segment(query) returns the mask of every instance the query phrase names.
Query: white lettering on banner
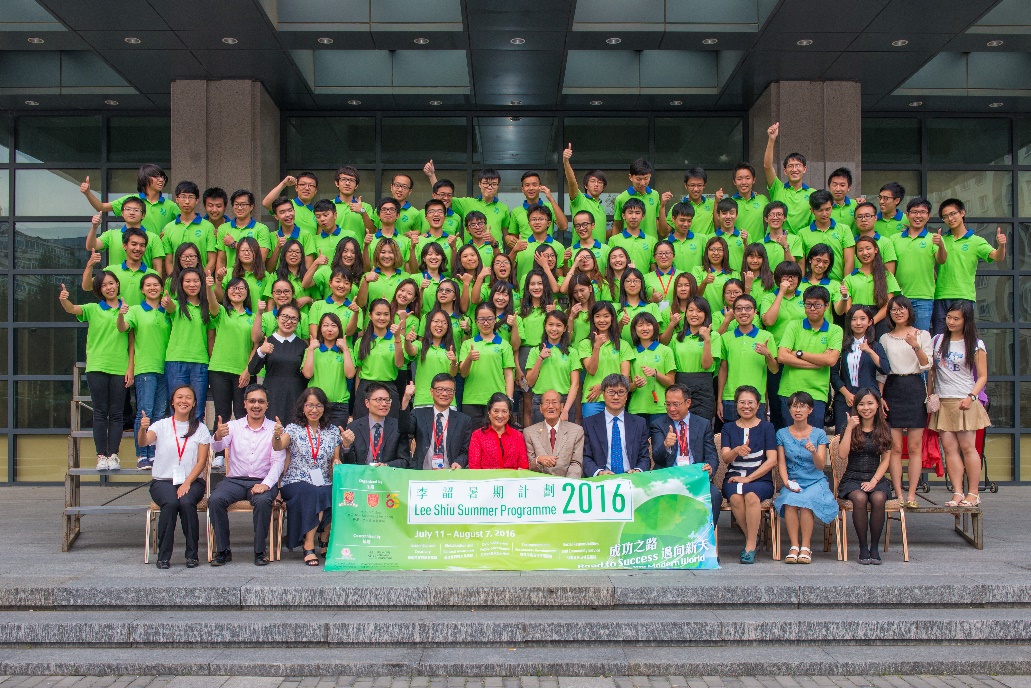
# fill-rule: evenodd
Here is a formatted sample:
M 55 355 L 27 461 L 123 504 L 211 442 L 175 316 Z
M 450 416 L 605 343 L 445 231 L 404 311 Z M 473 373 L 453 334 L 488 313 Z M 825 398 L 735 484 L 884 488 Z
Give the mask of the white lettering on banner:
M 486 524 L 596 522 L 633 522 L 632 482 L 628 480 L 613 479 L 595 482 L 540 478 L 524 479 L 440 481 L 410 481 L 408 496 L 408 524 Z

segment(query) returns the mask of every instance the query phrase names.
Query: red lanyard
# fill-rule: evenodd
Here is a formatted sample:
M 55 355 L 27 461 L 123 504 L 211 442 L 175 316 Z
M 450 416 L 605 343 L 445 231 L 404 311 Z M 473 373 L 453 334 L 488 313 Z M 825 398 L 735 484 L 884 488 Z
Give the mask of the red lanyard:
M 672 283 L 675 276 L 675 271 L 668 275 L 668 280 L 663 284 L 662 278 L 663 274 L 658 270 L 656 270 L 656 275 L 662 289 L 663 295 L 665 298 L 668 294 L 668 291 Z
M 372 454 L 374 462 L 378 462 L 378 456 L 381 450 L 384 440 L 385 435 L 381 426 L 380 438 L 377 444 L 370 444 L 370 450 Z
M 173 434 L 176 442 L 178 456 L 180 465 L 189 440 L 188 438 L 184 438 L 184 443 L 180 446 L 175 421 L 172 417 Z
M 321 445 L 321 433 L 317 431 L 315 438 L 315 443 L 312 442 L 312 435 L 310 430 L 310 426 L 306 426 L 306 430 L 308 438 L 308 442 L 312 453 L 313 463 L 313 467 L 317 467 L 317 458 L 319 454 Z
M 680 421 L 681 425 L 678 432 L 678 442 L 680 450 L 680 454 L 685 457 L 689 457 L 689 447 L 684 420 Z
M 441 434 L 441 446 L 443 443 L 443 438 L 446 437 L 446 434 L 450 419 L 449 419 L 443 423 Z M 437 439 L 436 426 L 435 422 L 434 424 L 432 435 L 432 446 L 436 449 L 438 445 Z M 380 444 L 382 444 L 382 435 L 381 440 Z

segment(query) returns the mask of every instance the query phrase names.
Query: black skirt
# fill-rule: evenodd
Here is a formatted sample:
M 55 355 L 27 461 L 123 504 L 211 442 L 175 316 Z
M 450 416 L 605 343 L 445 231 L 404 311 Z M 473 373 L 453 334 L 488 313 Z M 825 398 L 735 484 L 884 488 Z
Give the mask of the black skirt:
M 891 428 L 925 428 L 927 424 L 927 413 L 925 403 L 926 387 L 921 374 L 899 375 L 889 374 L 885 382 L 883 396 L 888 405 L 887 420 Z
M 332 508 L 332 485 L 315 486 L 306 482 L 298 482 L 281 486 L 281 493 L 287 508 L 286 546 L 290 550 L 303 545 L 305 533 L 319 527 L 325 519 L 320 518 L 320 513 L 327 514 Z

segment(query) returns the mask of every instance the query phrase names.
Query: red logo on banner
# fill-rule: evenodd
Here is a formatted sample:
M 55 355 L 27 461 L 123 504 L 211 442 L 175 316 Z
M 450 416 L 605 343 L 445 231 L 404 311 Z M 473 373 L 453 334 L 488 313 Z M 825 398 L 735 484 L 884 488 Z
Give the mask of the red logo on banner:
M 397 493 L 387 494 L 385 501 L 385 506 L 389 509 L 397 508 L 399 505 L 399 501 Z
M 344 492 L 344 505 L 351 506 L 354 504 L 354 492 Z
M 369 506 L 374 508 L 374 507 L 378 506 L 379 502 L 379 494 L 367 494 L 367 501 Z

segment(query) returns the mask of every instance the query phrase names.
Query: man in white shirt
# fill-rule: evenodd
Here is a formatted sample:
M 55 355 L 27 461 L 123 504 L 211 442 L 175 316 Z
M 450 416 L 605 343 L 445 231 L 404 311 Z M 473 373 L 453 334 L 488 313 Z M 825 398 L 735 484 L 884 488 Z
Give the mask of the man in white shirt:
M 574 423 L 560 420 L 563 407 L 561 395 L 555 390 L 548 390 L 541 396 L 540 409 L 545 421 L 528 427 L 524 432 L 530 470 L 568 478 L 581 478 L 583 474 L 583 462 L 584 432 L 582 427 Z

